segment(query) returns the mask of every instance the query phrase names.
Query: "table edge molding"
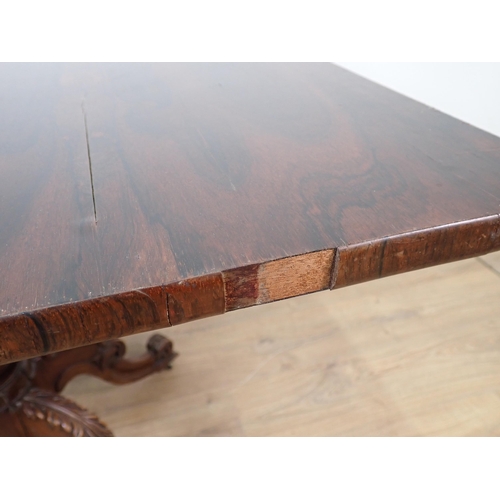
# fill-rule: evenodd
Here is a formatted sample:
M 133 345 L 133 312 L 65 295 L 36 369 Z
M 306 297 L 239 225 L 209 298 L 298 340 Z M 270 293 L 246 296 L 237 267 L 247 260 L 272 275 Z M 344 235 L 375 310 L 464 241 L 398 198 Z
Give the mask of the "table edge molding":
M 262 304 L 328 289 L 335 289 L 396 274 L 481 255 L 500 249 L 500 214 L 488 216 L 405 233 L 360 243 L 306 253 L 187 279 L 174 283 L 146 288 L 14 314 L 0 319 L 0 365 L 147 331 L 168 327 L 246 307 Z

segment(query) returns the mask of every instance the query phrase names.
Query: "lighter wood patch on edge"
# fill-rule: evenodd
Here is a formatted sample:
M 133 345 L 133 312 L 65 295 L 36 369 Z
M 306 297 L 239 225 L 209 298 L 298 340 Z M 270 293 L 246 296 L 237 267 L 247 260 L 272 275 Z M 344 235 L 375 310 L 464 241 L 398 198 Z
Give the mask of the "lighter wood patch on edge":
M 330 249 L 310 253 L 269 262 L 261 265 L 258 271 L 258 280 L 259 292 L 256 304 L 261 304 L 327 289 L 329 288 L 335 251 Z

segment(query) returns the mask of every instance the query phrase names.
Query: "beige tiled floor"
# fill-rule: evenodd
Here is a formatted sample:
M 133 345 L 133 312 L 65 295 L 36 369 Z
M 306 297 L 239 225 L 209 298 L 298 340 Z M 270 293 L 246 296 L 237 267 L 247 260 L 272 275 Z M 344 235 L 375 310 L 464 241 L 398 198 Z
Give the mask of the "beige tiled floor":
M 483 435 L 500 435 L 500 252 L 488 256 L 436 267 L 330 292 L 324 292 L 239 311 L 175 327 L 164 332 L 174 341 L 179 354 L 173 369 L 129 386 L 115 387 L 98 380 L 82 377 L 72 382 L 64 393 L 98 414 L 119 436 L 302 435 L 312 436 Z M 149 334 L 126 338 L 131 353 L 139 353 Z

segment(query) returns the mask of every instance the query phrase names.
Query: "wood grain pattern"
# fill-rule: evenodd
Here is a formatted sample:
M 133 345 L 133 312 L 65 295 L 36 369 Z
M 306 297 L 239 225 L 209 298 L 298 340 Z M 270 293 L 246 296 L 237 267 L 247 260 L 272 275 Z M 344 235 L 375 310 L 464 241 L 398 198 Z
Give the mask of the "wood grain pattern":
M 169 320 L 171 325 L 175 325 L 189 321 L 223 313 L 225 312 L 225 305 L 224 286 L 222 276 L 219 272 L 218 274 L 204 276 L 197 279 L 191 279 L 174 284 L 167 287 L 168 295 L 168 302 Z
M 51 307 L 0 319 L 1 345 L 0 353 L 4 362 L 11 362 L 41 354 L 46 354 L 107 340 L 137 332 L 160 328 L 171 326 L 168 319 L 166 291 L 162 287 L 125 293 L 112 297 L 103 297 L 82 302 Z
M 430 266 L 476 256 L 493 251 L 498 248 L 500 239 L 500 216 L 496 215 L 482 219 L 452 224 L 439 228 L 433 228 L 402 235 L 372 241 L 350 247 L 346 247 L 338 249 L 338 256 L 332 281 L 332 288 L 337 288 L 413 270 L 421 269 Z
M 484 253 L 500 248 L 497 219 L 500 203 L 500 139 L 329 64 L 60 64 L 0 66 L 0 274 L 0 364 L 117 337 L 328 287 L 337 287 Z M 315 259 L 323 252 L 330 257 L 318 265 Z M 333 271 L 329 259 L 335 255 Z

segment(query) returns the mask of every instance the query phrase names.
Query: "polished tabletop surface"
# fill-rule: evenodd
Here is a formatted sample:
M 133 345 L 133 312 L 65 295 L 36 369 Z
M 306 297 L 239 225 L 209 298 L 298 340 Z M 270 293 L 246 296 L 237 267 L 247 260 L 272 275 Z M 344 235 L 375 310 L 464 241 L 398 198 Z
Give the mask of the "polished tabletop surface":
M 500 139 L 330 64 L 140 64 L 0 64 L 0 274 L 0 362 L 102 340 L 107 322 L 92 334 L 87 325 L 117 312 L 101 312 L 102 297 L 121 301 L 119 321 L 130 324 L 122 330 L 111 324 L 111 337 L 174 324 L 177 286 L 200 287 L 215 303 L 199 314 L 176 311 L 188 319 L 327 288 L 332 288 L 500 249 Z M 137 325 L 129 316 L 144 314 L 124 304 L 132 291 L 153 298 L 154 307 L 171 297 L 171 305 Z M 80 336 L 61 331 L 76 325 L 73 313 L 88 332 Z M 284 274 L 290 290 L 274 290 Z M 195 293 L 188 308 L 201 299 Z

